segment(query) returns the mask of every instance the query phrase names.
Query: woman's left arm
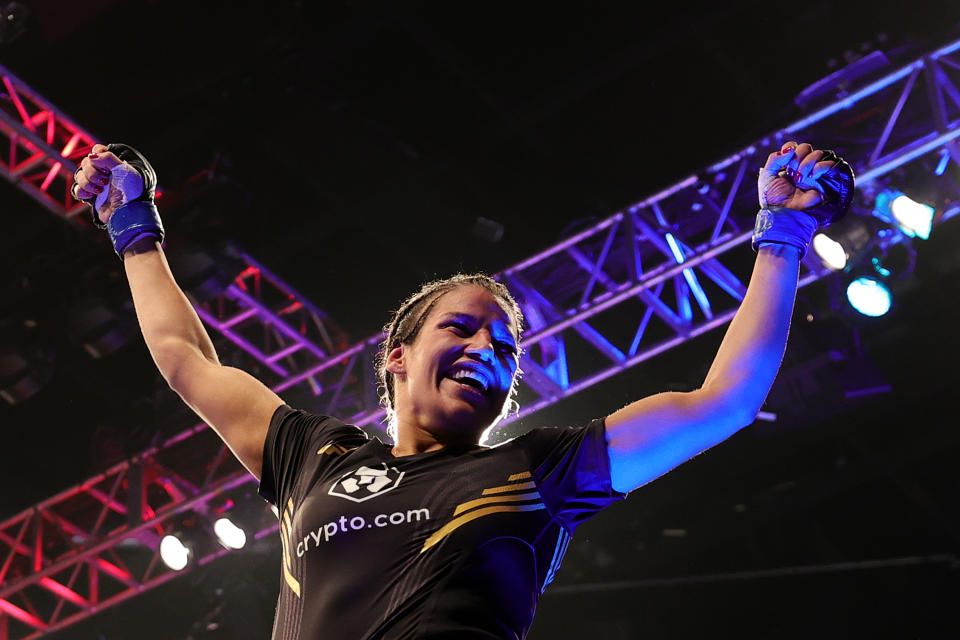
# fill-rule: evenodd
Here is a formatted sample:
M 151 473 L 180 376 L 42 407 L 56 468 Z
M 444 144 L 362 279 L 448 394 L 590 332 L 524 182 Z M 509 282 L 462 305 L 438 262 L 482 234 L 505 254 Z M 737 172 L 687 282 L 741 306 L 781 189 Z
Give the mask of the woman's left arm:
M 722 441 L 753 421 L 764 401 L 778 371 L 785 349 L 797 286 L 799 269 L 799 250 L 790 245 L 761 246 L 745 297 L 729 327 L 702 387 L 692 392 L 665 392 L 636 401 L 608 416 L 606 420 L 607 437 L 613 487 L 620 492 L 628 492 L 656 478 L 703 451 Z
M 607 440 L 613 488 L 626 493 L 654 479 L 701 452 L 721 442 L 754 420 L 774 381 L 784 355 L 798 282 L 799 262 L 816 229 L 845 214 L 852 200 L 854 178 L 851 168 L 831 151 L 813 150 L 810 144 L 789 142 L 770 155 L 758 178 L 758 187 L 761 210 L 753 239 L 758 255 L 745 297 L 732 321 L 702 387 L 689 393 L 668 392 L 641 399 L 606 417 Z

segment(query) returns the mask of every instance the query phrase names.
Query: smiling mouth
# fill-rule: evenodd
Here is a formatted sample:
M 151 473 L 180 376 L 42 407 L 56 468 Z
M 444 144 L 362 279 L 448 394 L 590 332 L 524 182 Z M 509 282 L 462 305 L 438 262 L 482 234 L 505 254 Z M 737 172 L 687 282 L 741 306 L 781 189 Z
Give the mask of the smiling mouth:
M 468 378 L 461 378 L 459 379 L 448 376 L 445 377 L 456 385 L 461 394 L 472 400 L 481 400 L 485 403 L 489 401 L 488 392 L 484 390 L 483 385 L 478 381 Z

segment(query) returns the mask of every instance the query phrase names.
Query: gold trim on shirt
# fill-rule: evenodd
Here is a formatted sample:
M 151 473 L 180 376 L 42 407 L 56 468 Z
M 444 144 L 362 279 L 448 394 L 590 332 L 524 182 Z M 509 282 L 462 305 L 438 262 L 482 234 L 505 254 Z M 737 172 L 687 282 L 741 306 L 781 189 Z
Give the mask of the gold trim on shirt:
M 422 553 L 438 543 L 444 538 L 460 527 L 476 519 L 497 513 L 522 512 L 546 509 L 534 481 L 520 483 L 515 481 L 531 478 L 530 471 L 509 475 L 508 482 L 514 483 L 485 489 L 480 493 L 483 497 L 470 500 L 456 506 L 451 520 L 428 537 L 421 550 Z M 530 504 L 503 504 L 522 501 Z
M 457 506 L 454 512 L 454 516 L 471 509 L 485 504 L 501 502 L 511 502 L 532 500 L 541 498 L 539 492 L 534 492 L 512 495 L 485 497 L 487 498 L 480 498 L 463 503 Z
M 342 455 L 354 450 L 357 447 L 347 448 L 341 445 L 334 443 L 328 443 L 322 447 L 317 451 L 317 455 L 326 454 L 334 456 Z
M 500 486 L 486 489 L 483 490 L 482 495 L 489 495 L 521 490 L 535 489 L 536 485 L 533 481 L 524 483 Z
M 289 550 L 289 544 L 288 539 L 292 530 L 290 514 L 292 514 L 294 507 L 292 499 L 289 499 L 286 508 L 283 513 L 283 519 L 280 524 L 280 528 L 282 547 L 282 568 L 285 581 L 297 597 L 301 597 L 301 591 L 300 584 L 294 577 L 292 571 L 293 567 L 292 560 Z

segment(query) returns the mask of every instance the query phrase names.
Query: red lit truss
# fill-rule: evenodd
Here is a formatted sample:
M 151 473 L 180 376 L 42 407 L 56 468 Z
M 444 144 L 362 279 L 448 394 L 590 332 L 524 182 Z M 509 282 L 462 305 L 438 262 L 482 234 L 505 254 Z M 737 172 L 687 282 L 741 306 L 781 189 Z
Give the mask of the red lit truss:
M 836 150 L 854 165 L 861 189 L 880 183 L 892 170 L 933 154 L 954 154 L 960 129 L 960 47 L 959 40 L 927 54 L 741 150 L 496 275 L 516 294 L 528 320 L 519 413 L 507 421 L 517 420 L 730 321 L 743 297 L 752 263 L 749 241 L 756 205 L 754 174 L 769 152 L 788 139 L 836 141 Z M 0 640 L 35 638 L 68 626 L 176 577 L 158 558 L 158 539 L 190 518 L 201 519 L 224 509 L 227 502 L 252 510 L 257 538 L 277 530 L 276 522 L 256 495 L 253 478 L 238 465 L 210 429 L 201 424 L 0 523 Z M 278 392 L 302 393 L 313 411 L 334 414 L 381 435 L 383 414 L 378 405 L 372 365 L 381 336 L 375 335 L 349 345 L 327 317 L 245 254 L 245 269 L 215 301 L 195 306 L 224 349 L 231 348 L 252 358 L 264 379 Z M 33 132 L 46 115 L 24 124 L 31 111 L 13 108 L 19 119 L 4 110 L 4 128 L 27 140 L 24 157 L 48 154 L 33 163 L 50 168 L 77 156 L 62 139 L 50 144 Z M 801 286 L 815 281 L 829 273 L 811 251 L 801 266 Z M 207 542 L 197 558 L 203 564 L 226 552 Z M 40 105 L 43 101 L 16 79 L 10 81 L 17 93 Z M 34 181 L 10 177 L 28 191 L 47 193 Z M 636 318 L 627 330 L 623 318 Z
M 78 162 L 89 152 L 94 142 L 94 137 L 5 68 L 0 65 L 0 79 L 3 85 L 0 97 L 0 158 L 0 170 L 6 178 L 15 184 L 49 210 L 63 218 L 70 219 L 84 210 L 85 206 L 73 200 L 69 191 Z

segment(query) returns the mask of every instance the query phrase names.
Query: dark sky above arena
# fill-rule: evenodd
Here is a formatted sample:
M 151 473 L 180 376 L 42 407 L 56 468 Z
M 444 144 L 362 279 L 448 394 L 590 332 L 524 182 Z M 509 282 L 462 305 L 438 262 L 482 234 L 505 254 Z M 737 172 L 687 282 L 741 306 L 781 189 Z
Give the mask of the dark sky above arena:
M 127 142 L 151 159 L 171 206 L 160 203 L 171 253 L 185 247 L 216 251 L 229 241 L 242 247 L 329 314 L 355 341 L 377 331 L 399 300 L 427 279 L 463 270 L 495 272 L 759 139 L 805 113 L 793 100 L 806 87 L 872 49 L 909 58 L 960 35 L 960 2 L 690 2 L 351 2 L 22 1 L 31 12 L 22 35 L 0 45 L 0 62 L 105 142 Z M 960 486 L 954 461 L 960 449 L 955 416 L 960 306 L 956 301 L 960 223 L 953 219 L 922 247 L 912 288 L 887 321 L 863 324 L 846 315 L 839 322 L 839 341 L 863 340 L 865 355 L 895 391 L 789 429 L 750 428 L 588 524 L 572 548 L 557 585 L 754 571 L 780 567 L 957 553 L 960 542 Z M 2 318 L 30 316 L 37 326 L 28 339 L 48 345 L 56 359 L 56 376 L 40 394 L 15 408 L 1 403 L 0 518 L 7 517 L 104 469 L 121 452 L 135 452 L 165 418 L 154 410 L 174 403 L 138 339 L 107 359 L 93 361 L 68 339 L 71 304 L 93 294 L 122 307 L 128 296 L 120 264 L 99 231 L 68 225 L 5 181 L 0 182 Z M 892 629 L 925 638 L 949 623 L 946 593 L 959 593 L 955 562 L 951 571 L 942 565 L 644 588 L 545 597 L 530 638 L 570 637 L 589 628 L 605 638 L 702 637 L 718 627 L 792 638 L 792 629 L 834 629 L 839 637 Z M 601 416 L 643 393 L 698 385 L 722 334 L 714 332 L 525 421 L 528 426 Z M 198 571 L 179 588 L 203 603 L 225 581 L 238 584 L 231 600 L 266 612 L 248 625 L 270 628 L 278 552 L 243 569 L 235 557 Z M 115 609 L 128 619 L 140 619 L 180 592 L 158 590 Z M 128 637 L 96 617 L 56 638 Z M 494 242 L 474 232 L 480 216 L 503 225 L 503 238 Z M 152 636 L 146 626 L 138 637 L 186 637 L 188 630 Z M 200 613 L 184 605 L 183 630 Z M 767 611 L 751 614 L 748 602 L 760 602 Z

